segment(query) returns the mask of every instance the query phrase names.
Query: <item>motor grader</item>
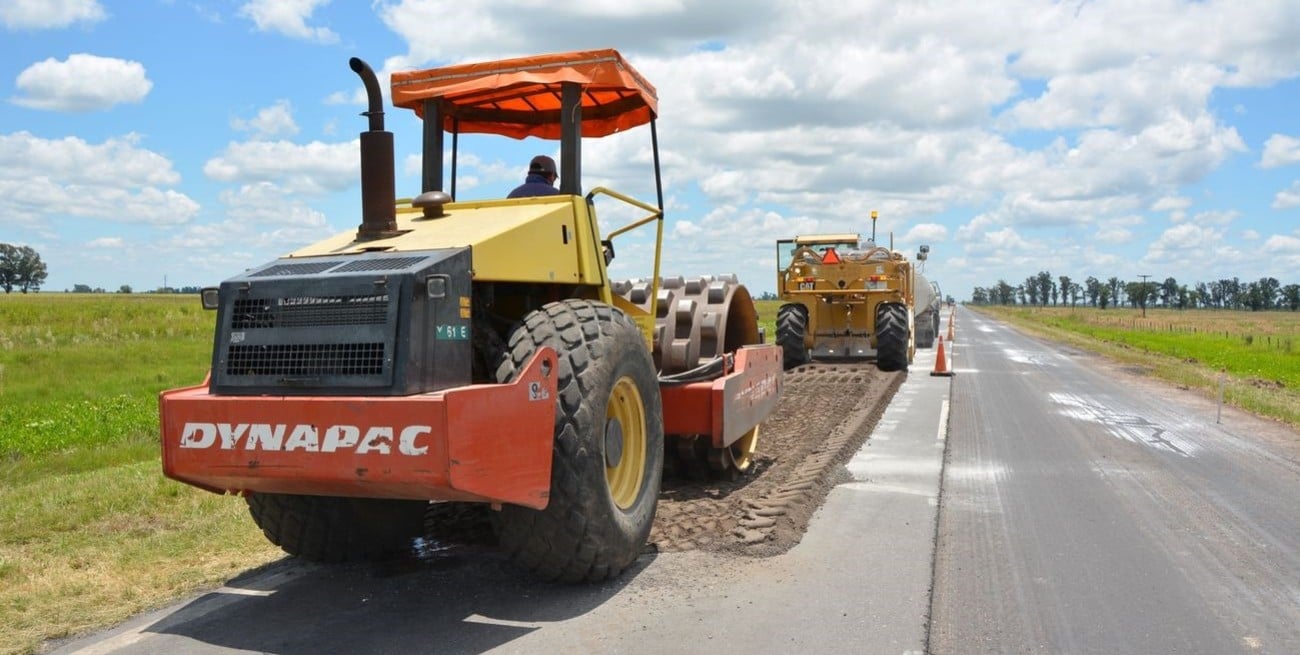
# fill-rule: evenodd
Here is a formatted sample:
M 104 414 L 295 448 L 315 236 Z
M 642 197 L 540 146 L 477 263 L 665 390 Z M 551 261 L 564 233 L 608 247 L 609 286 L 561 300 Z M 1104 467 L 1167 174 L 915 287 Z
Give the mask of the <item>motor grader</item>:
M 619 574 L 638 556 L 651 530 L 666 456 L 725 475 L 751 470 L 759 423 L 774 407 L 781 385 L 780 348 L 761 342 L 751 295 L 732 277 L 659 278 L 663 223 L 655 89 L 613 49 L 555 54 L 396 73 L 391 78 L 392 103 L 423 118 L 422 189 L 414 199 L 396 201 L 393 134 L 385 131 L 379 82 L 365 61 L 350 60 L 368 95 L 369 130 L 360 134 L 362 217 L 358 229 L 327 238 L 204 289 L 204 306 L 217 311 L 211 371 L 202 385 L 162 392 L 160 402 L 164 474 L 212 492 L 239 494 L 269 540 L 296 556 L 325 562 L 375 558 L 403 551 L 421 534 L 430 502 L 463 501 L 489 504 L 501 549 L 522 568 L 547 581 L 599 581 Z M 516 199 L 455 200 L 458 136 L 467 132 L 560 141 L 560 194 Z M 581 142 L 647 124 L 650 128 L 658 203 L 652 205 L 606 188 L 581 189 Z M 655 233 L 651 276 L 614 283 L 607 272 L 618 239 L 639 228 Z M 596 216 L 596 201 L 628 204 L 646 215 L 601 236 Z M 450 192 L 444 191 L 445 140 L 450 133 Z
M 872 211 L 872 239 L 863 242 L 856 233 L 808 235 L 777 241 L 777 294 L 784 303 L 778 308 L 776 341 L 784 353 L 784 365 L 787 370 L 817 360 L 846 360 L 875 358 L 878 368 L 885 371 L 905 370 L 912 361 L 915 351 L 914 311 L 917 280 L 913 265 L 899 252 L 875 245 L 875 224 L 877 213 Z

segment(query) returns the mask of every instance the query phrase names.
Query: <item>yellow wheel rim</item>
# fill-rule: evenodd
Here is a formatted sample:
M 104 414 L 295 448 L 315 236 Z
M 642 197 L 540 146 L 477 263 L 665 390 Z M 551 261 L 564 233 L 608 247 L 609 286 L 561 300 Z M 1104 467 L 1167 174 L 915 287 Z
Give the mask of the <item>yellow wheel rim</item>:
M 754 428 L 738 439 L 729 446 L 734 466 L 738 471 L 743 472 L 747 471 L 752 465 L 758 439 L 759 427 L 755 426 Z
M 624 510 L 630 509 L 637 499 L 643 482 L 647 457 L 647 442 L 645 408 L 638 389 L 630 377 L 624 376 L 615 383 L 608 400 L 604 435 L 606 452 L 606 480 L 615 505 Z M 621 452 L 611 467 L 609 458 L 610 438 L 619 441 L 614 447 L 621 446 Z

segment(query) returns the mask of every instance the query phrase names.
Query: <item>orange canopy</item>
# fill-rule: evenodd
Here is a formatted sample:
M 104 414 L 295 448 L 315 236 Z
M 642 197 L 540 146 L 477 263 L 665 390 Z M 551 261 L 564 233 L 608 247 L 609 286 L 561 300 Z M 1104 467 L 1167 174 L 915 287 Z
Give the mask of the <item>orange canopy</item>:
M 425 99 L 440 99 L 444 130 L 449 132 L 498 134 L 520 139 L 529 136 L 551 139 L 561 138 L 561 84 L 569 82 L 578 84 L 582 90 L 582 137 L 600 137 L 647 123 L 657 116 L 657 100 L 655 88 L 612 49 L 531 56 L 483 63 L 462 64 L 427 70 L 393 73 L 391 80 L 393 105 L 414 110 L 423 117 Z

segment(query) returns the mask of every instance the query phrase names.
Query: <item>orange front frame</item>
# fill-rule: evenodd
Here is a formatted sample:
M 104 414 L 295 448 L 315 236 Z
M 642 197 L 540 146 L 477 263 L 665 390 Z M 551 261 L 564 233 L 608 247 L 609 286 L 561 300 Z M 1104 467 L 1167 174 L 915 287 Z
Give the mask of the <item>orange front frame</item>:
M 665 434 L 678 436 L 705 435 L 710 437 L 713 447 L 721 448 L 729 445 L 747 433 L 771 413 L 779 396 L 783 366 L 781 348 L 775 345 L 742 346 L 735 354 L 727 375 L 714 380 L 675 385 L 661 385 Z
M 343 396 L 219 396 L 209 393 L 207 384 L 162 392 L 160 396 L 163 465 L 166 476 L 218 493 L 259 492 L 432 500 L 458 500 L 516 504 L 538 509 L 546 508 L 549 496 L 558 366 L 555 350 L 542 347 L 512 383 L 465 386 L 432 393 L 401 397 Z

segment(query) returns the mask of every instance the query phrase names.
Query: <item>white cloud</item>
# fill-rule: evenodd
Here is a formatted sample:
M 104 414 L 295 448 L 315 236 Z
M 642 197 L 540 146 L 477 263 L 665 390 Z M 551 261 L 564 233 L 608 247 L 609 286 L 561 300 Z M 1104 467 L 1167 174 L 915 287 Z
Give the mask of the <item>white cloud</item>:
M 1300 238 L 1283 235 L 1272 235 L 1266 240 L 1261 249 L 1266 253 L 1275 254 L 1287 254 L 1300 255 Z
M 204 174 L 217 181 L 246 183 L 272 182 L 290 192 L 316 195 L 346 189 L 359 183 L 359 139 L 348 142 L 327 144 L 317 141 L 302 145 L 284 141 L 255 141 L 229 144 L 223 154 L 209 160 L 204 166 Z
M 121 237 L 105 237 L 103 238 L 93 239 L 85 244 L 86 247 L 94 249 L 102 249 L 111 250 L 120 249 L 126 246 L 126 241 Z
M 1265 169 L 1300 163 L 1300 138 L 1291 137 L 1286 135 L 1272 134 L 1265 143 L 1264 149 L 1259 166 Z
M 1191 222 L 1199 225 L 1204 225 L 1225 226 L 1240 217 L 1240 212 L 1235 210 L 1210 210 L 1196 213 L 1191 220 Z
M 41 217 L 74 216 L 98 218 L 123 223 L 179 224 L 191 219 L 198 213 L 199 205 L 182 192 L 158 188 L 180 184 L 180 178 L 167 158 L 138 146 L 141 137 L 133 134 L 110 139 L 101 144 L 92 144 L 75 137 L 52 140 L 36 137 L 25 131 L 0 136 L 0 221 L 30 224 Z
M 139 103 L 147 96 L 154 84 L 146 76 L 145 67 L 139 62 L 80 53 L 71 55 L 63 62 L 52 58 L 33 64 L 19 74 L 15 84 L 24 95 L 11 98 L 12 102 L 27 107 L 46 110 L 80 112 L 107 109 L 119 103 Z
M 1281 190 L 1276 194 L 1271 206 L 1274 209 L 1282 210 L 1300 207 L 1300 180 L 1295 180 L 1288 188 Z
M 260 31 L 269 32 L 277 32 L 293 38 L 328 44 L 337 42 L 339 38 L 336 33 L 326 27 L 312 27 L 306 24 L 316 9 L 321 5 L 328 4 L 329 0 L 253 0 L 240 6 L 239 15 L 252 20 Z
M 259 110 L 256 116 L 250 119 L 244 119 L 236 118 L 231 121 L 232 128 L 238 131 L 246 131 L 253 132 L 254 138 L 263 139 L 294 135 L 298 133 L 299 129 L 293 118 L 291 104 L 286 100 L 280 100 L 273 105 Z
M 1261 236 L 1256 230 L 1248 229 L 1243 231 L 1241 235 L 1243 239 L 1248 240 L 1257 240 L 1261 238 Z
M 96 23 L 108 16 L 97 0 L 6 0 L 0 3 L 0 20 L 9 30 L 30 30 L 63 28 L 79 22 Z
M 942 242 L 947 240 L 949 233 L 947 227 L 943 225 L 935 223 L 922 223 L 914 226 L 910 229 L 901 237 L 900 241 L 911 244 L 925 244 L 932 245 L 937 242 Z
M 287 191 L 269 182 L 260 182 L 241 186 L 238 190 L 228 190 L 221 192 L 220 200 L 227 205 L 227 216 L 235 220 L 246 223 L 284 227 L 290 226 L 312 228 L 324 228 L 327 224 L 323 214 L 294 199 Z M 321 231 L 317 230 L 314 234 L 321 235 Z

